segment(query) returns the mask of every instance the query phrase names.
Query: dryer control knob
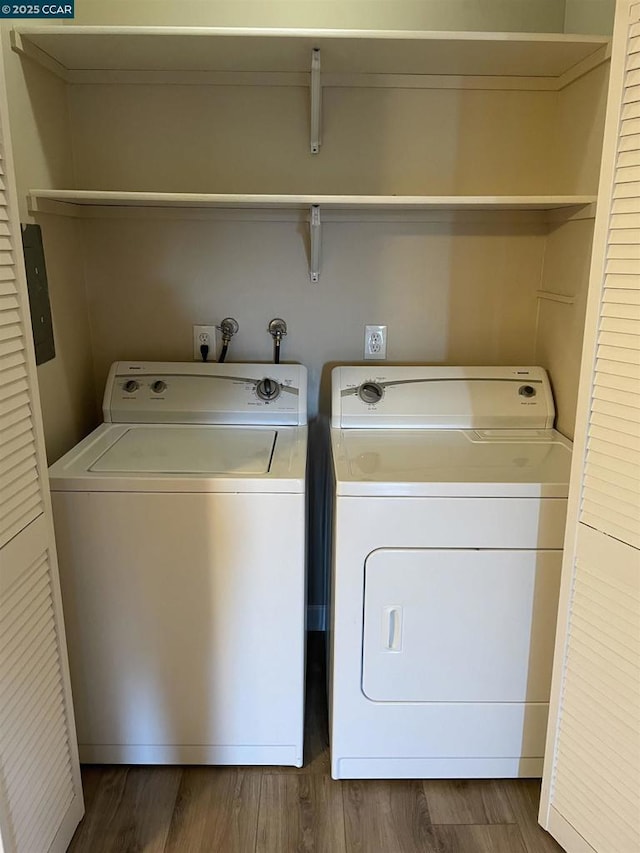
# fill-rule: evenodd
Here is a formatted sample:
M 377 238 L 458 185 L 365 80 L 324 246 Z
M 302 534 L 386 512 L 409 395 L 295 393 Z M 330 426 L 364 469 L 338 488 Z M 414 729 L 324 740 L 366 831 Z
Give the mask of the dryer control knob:
M 536 396 L 536 390 L 533 386 L 529 385 L 524 385 L 520 387 L 518 392 L 520 396 L 527 398 L 531 398 Z
M 358 395 L 362 401 L 368 404 L 374 404 L 379 402 L 383 396 L 383 388 L 378 383 L 370 382 L 366 382 L 361 384 L 358 390 Z
M 136 380 L 130 379 L 125 382 L 123 386 L 124 391 L 131 394 L 138 390 L 140 384 Z
M 279 385 L 275 380 L 265 377 L 256 384 L 256 393 L 259 398 L 266 401 L 272 401 L 278 398 L 281 390 Z
M 167 387 L 167 383 L 162 380 L 156 380 L 151 384 L 152 391 L 159 394 L 165 391 Z

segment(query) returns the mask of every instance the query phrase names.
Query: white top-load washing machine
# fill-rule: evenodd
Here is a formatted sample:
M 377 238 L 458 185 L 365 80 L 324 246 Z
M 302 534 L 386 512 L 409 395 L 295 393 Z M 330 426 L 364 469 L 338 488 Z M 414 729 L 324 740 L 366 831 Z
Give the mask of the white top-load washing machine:
M 81 761 L 111 763 L 302 764 L 305 625 L 305 479 L 307 448 L 306 369 L 298 365 L 236 364 L 116 363 L 110 371 L 104 398 L 104 423 L 49 469 Z
M 340 367 L 333 370 L 331 438 L 334 476 L 333 561 L 331 578 L 330 725 L 333 778 L 517 777 L 541 775 L 544 749 L 571 451 L 571 443 L 553 429 L 554 407 L 547 375 L 541 368 L 419 367 Z

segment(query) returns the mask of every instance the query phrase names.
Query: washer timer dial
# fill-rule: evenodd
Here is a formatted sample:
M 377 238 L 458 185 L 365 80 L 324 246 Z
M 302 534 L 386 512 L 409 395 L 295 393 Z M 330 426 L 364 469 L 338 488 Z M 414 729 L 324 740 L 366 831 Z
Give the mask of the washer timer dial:
M 280 386 L 276 380 L 266 377 L 256 383 L 256 394 L 261 399 L 268 402 L 276 400 L 279 396 L 281 391 Z
M 384 393 L 382 386 L 374 382 L 363 382 L 358 389 L 358 395 L 363 402 L 369 404 L 374 404 L 379 402 L 382 398 Z

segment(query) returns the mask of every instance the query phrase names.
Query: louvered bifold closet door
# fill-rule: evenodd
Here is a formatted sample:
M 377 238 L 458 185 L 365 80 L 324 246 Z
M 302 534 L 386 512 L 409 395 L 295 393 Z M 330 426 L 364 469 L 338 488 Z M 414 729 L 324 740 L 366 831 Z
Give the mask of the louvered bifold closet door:
M 628 57 L 624 80 L 618 149 L 616 158 L 601 310 L 599 323 L 588 440 L 580 519 L 583 523 L 640 548 L 640 22 L 631 24 L 628 37 Z
M 4 79 L 0 78 L 0 849 L 5 853 L 61 853 L 66 849 L 83 812 L 83 806 L 68 671 L 40 414 L 13 174 L 8 134 Z
M 560 614 L 540 820 L 568 851 L 607 853 L 639 853 L 640 841 L 640 3 L 619 3 L 612 60 L 611 100 L 617 74 L 616 110 L 609 106 L 591 275 L 588 316 L 574 451 L 575 463 L 573 472 L 563 573 Z
M 14 252 L 9 226 L 6 200 L 4 160 L 0 154 L 0 548 L 43 512 L 43 502 L 38 475 L 35 438 L 28 380 L 23 319 L 20 309 Z

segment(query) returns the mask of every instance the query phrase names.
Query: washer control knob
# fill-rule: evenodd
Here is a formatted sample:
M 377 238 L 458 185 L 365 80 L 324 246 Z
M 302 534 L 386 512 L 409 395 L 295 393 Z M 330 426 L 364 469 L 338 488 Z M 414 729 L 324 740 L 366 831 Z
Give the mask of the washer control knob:
M 125 382 L 123 386 L 124 391 L 129 394 L 133 393 L 138 390 L 139 384 L 136 380 L 130 379 Z
M 157 380 L 152 383 L 151 387 L 153 392 L 158 394 L 162 393 L 166 390 L 167 386 L 166 382 L 162 380 Z
M 257 396 L 261 399 L 267 401 L 272 401 L 278 398 L 281 390 L 279 385 L 275 380 L 265 377 L 257 383 L 256 388 Z
M 361 384 L 358 390 L 358 395 L 362 401 L 368 404 L 374 404 L 379 402 L 383 396 L 383 388 L 378 383 L 370 382 L 366 382 Z
M 529 385 L 521 385 L 518 391 L 519 395 L 526 398 L 531 398 L 536 396 L 536 390 L 533 386 Z

